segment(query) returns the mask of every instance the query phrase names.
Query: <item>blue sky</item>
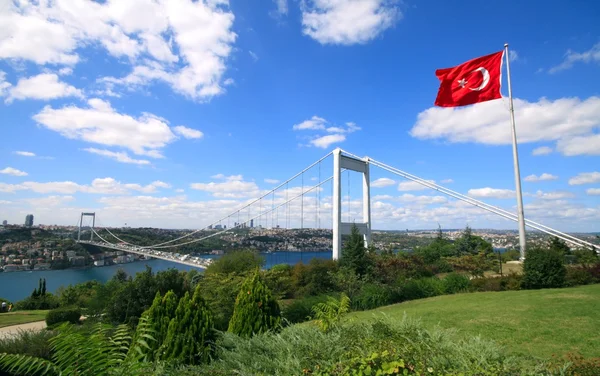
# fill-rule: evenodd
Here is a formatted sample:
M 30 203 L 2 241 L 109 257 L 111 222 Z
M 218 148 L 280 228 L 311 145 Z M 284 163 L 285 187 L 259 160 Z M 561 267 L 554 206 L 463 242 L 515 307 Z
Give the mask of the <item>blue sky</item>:
M 434 71 L 501 50 L 505 42 L 511 43 L 511 68 L 526 216 L 566 231 L 600 231 L 600 197 L 600 3 L 563 1 L 441 2 L 366 0 L 247 1 L 241 0 L 104 1 L 64 0 L 33 2 L 0 0 L 0 219 L 22 224 L 27 213 L 34 213 L 38 224 L 76 224 L 80 210 L 96 210 L 102 225 L 119 225 L 199 228 L 232 211 L 291 176 L 336 147 L 373 158 L 515 212 L 516 208 L 507 98 L 457 109 L 433 108 L 438 86 Z M 488 215 L 427 190 L 423 190 L 373 167 L 373 228 L 392 229 L 444 227 L 517 228 L 513 223 Z M 322 211 L 322 226 L 329 226 L 331 186 L 325 184 L 318 197 L 307 198 L 305 205 Z M 351 178 L 348 217 L 356 219 L 360 210 L 360 180 Z M 322 178 L 331 176 L 331 160 L 322 163 Z M 306 185 L 319 175 L 315 168 L 306 174 Z M 291 206 L 297 223 L 299 203 Z M 296 188 L 302 184 L 298 178 L 287 187 Z

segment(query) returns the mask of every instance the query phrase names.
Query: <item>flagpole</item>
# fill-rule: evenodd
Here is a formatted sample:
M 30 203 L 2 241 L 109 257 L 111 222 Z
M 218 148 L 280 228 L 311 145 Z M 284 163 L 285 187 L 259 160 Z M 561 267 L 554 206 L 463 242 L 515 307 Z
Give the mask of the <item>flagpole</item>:
M 520 259 L 522 262 L 525 258 L 526 250 L 526 238 L 523 205 L 521 183 L 518 155 L 517 140 L 515 124 L 513 101 L 512 95 L 511 82 L 508 45 L 506 42 L 504 46 L 506 62 L 509 99 L 509 108 L 511 121 L 514 167 L 517 201 L 518 218 L 519 226 Z

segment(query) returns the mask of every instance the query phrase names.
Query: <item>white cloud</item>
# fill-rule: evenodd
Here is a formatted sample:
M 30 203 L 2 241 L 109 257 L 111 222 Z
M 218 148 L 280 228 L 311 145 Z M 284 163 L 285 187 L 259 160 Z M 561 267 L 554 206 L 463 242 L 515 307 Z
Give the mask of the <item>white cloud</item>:
M 543 98 L 536 102 L 530 102 L 519 99 L 515 99 L 515 111 L 519 143 L 557 140 L 560 151 L 567 155 L 596 154 L 598 150 L 593 150 L 591 146 L 600 140 L 593 132 L 600 127 L 600 97 L 591 97 L 584 100 L 577 98 L 565 98 L 550 100 Z M 510 127 L 504 101 L 498 100 L 481 103 L 476 106 L 457 108 L 429 108 L 418 115 L 416 123 L 409 133 L 418 139 L 444 139 L 455 143 L 473 142 L 492 145 L 507 145 L 512 143 Z M 586 137 L 593 140 L 579 151 L 574 148 L 575 143 L 570 141 L 576 137 Z
M 58 196 L 54 195 L 40 198 L 35 198 L 25 199 L 24 201 L 28 203 L 32 207 L 37 209 L 52 208 L 66 204 L 67 202 L 71 202 L 75 200 L 75 198 L 69 195 L 65 196 Z
M 398 197 L 398 201 L 407 204 L 424 205 L 443 204 L 449 201 L 447 198 L 442 196 L 428 196 L 424 195 L 418 196 L 410 194 L 404 194 Z
M 324 119 L 315 115 L 311 119 L 303 121 L 302 123 L 297 124 L 293 126 L 293 130 L 321 130 L 325 129 L 325 126 L 328 122 Z
M 576 176 L 569 179 L 569 185 L 578 185 L 596 183 L 600 182 L 600 172 L 587 172 L 585 173 L 581 173 Z
M 449 184 L 454 182 L 454 180 L 452 179 L 445 179 L 440 181 L 442 182 L 440 183 L 445 184 Z
M 586 193 L 589 195 L 600 195 L 600 188 L 590 188 L 586 190 Z
M 62 76 L 69 75 L 71 75 L 73 73 L 73 69 L 70 67 L 65 67 L 58 70 L 58 74 Z
M 224 86 L 230 86 L 234 84 L 235 83 L 234 79 L 230 78 L 228 78 L 223 82 Z
M 8 94 L 9 90 L 10 89 L 12 85 L 8 82 L 5 80 L 6 74 L 5 72 L 1 71 L 0 72 L 0 97 L 2 97 Z
M 412 181 L 405 181 L 407 182 L 403 182 L 399 183 L 398 187 L 398 191 L 416 191 L 428 189 L 431 189 L 419 183 Z M 435 183 L 435 181 L 433 180 L 425 180 L 430 183 Z
M 190 188 L 211 193 L 214 197 L 221 198 L 239 198 L 259 196 L 260 191 L 255 182 L 244 181 L 242 175 L 237 175 L 226 177 L 221 174 L 217 175 L 213 176 L 214 179 L 225 180 L 224 182 L 196 183 L 190 184 Z
M 134 164 L 143 165 L 147 165 L 151 162 L 147 160 L 138 159 L 134 159 L 129 156 L 127 152 L 115 152 L 103 149 L 89 148 L 85 148 L 84 151 L 95 154 L 110 158 L 122 163 Z
M 175 192 L 180 193 L 184 193 L 184 189 L 176 189 Z
M 275 2 L 277 10 L 277 13 L 279 16 L 283 16 L 288 14 L 288 0 L 272 0 Z
M 373 39 L 392 26 L 402 15 L 397 5 L 397 1 L 381 0 L 310 0 L 302 3 L 302 17 L 303 33 L 322 44 L 333 44 L 350 45 L 360 43 L 365 43 Z
M 593 134 L 595 135 L 590 135 L 573 137 L 559 140 L 557 143 L 557 150 L 566 156 L 589 155 L 600 155 L 600 134 Z
M 249 54 L 255 63 L 256 62 L 260 59 L 259 58 L 258 55 L 254 52 L 250 50 L 249 53 Z
M 515 191 L 506 189 L 498 189 L 486 187 L 487 188 L 471 189 L 468 191 L 468 195 L 477 198 L 491 198 L 506 199 L 510 199 L 515 198 Z
M 568 50 L 565 55 L 564 59 L 562 63 L 549 69 L 549 73 L 553 74 L 558 72 L 564 70 L 572 68 L 574 64 L 578 62 L 589 63 L 593 62 L 600 63 L 600 43 L 597 43 L 588 50 L 584 52 L 580 53 L 575 52 L 571 50 Z
M 535 195 L 534 197 L 541 199 L 548 200 L 556 200 L 568 198 L 572 198 L 575 196 L 573 193 L 564 191 L 546 192 L 540 191 L 542 190 L 538 190 Z
M 313 146 L 325 149 L 326 148 L 333 144 L 338 143 L 345 141 L 346 137 L 345 135 L 341 134 L 331 134 L 333 135 L 329 135 L 318 137 L 314 139 L 310 140 L 310 144 Z
M 542 156 L 551 154 L 553 151 L 554 150 L 550 147 L 546 146 L 542 146 L 537 148 L 532 151 L 532 155 L 537 156 Z
M 19 79 L 16 86 L 11 87 L 8 92 L 7 102 L 11 102 L 16 99 L 19 100 L 30 99 L 47 100 L 72 96 L 80 98 L 84 98 L 82 92 L 78 89 L 59 80 L 58 75 L 49 73 L 43 73 L 35 76 Z
M 35 153 L 26 151 L 15 151 L 15 154 L 22 156 L 31 157 L 35 157 L 36 155 Z
M 509 61 L 512 62 L 519 60 L 519 56 L 517 52 L 518 51 L 513 50 L 509 50 Z
M 371 183 L 371 187 L 377 188 L 390 186 L 395 184 L 397 183 L 393 180 L 388 178 L 379 178 L 372 182 Z
M 205 0 L 201 1 L 183 0 L 140 0 L 99 2 L 88 0 L 70 0 L 72 1 L 4 2 L 0 14 L 0 58 L 23 60 L 28 60 L 40 65 L 49 64 L 74 65 L 80 60 L 79 49 L 91 46 L 103 47 L 114 58 L 125 57 L 133 67 L 132 73 L 123 78 L 108 78 L 105 82 L 124 85 L 131 89 L 158 80 L 168 83 L 173 90 L 193 99 L 204 100 L 224 92 L 220 84 L 236 35 L 232 30 L 234 15 L 228 10 L 228 1 Z
M 177 138 L 171 131 L 166 120 L 152 114 L 144 113 L 138 118 L 116 112 L 111 106 L 109 102 L 98 99 L 90 99 L 88 102 L 89 108 L 83 108 L 72 105 L 56 109 L 49 106 L 44 107 L 42 111 L 32 117 L 35 121 L 49 129 L 55 131 L 68 138 L 81 140 L 91 143 L 109 146 L 116 146 L 126 148 L 138 155 L 144 155 L 155 158 L 163 157 L 159 150 Z
M 203 137 L 205 135 L 201 131 L 183 126 L 177 126 L 172 129 L 175 133 L 180 135 L 187 139 L 198 139 Z
M 276 184 L 280 182 L 280 181 L 276 179 L 271 179 L 267 178 L 263 180 L 265 181 L 263 182 L 270 184 Z
M 29 174 L 27 173 L 11 167 L 7 167 L 1 170 L 0 169 L 0 174 L 5 174 L 15 176 L 26 176 Z
M 88 185 L 79 184 L 71 181 L 53 182 L 26 182 L 19 184 L 12 184 L 0 183 L 0 192 L 11 193 L 19 191 L 31 191 L 44 194 L 50 193 L 71 194 L 79 192 L 83 193 L 104 194 L 126 194 L 132 191 L 137 191 L 145 193 L 153 193 L 157 191 L 157 188 L 170 188 L 169 184 L 160 181 L 156 181 L 144 186 L 133 183 L 122 183 L 112 178 L 108 177 L 106 178 L 96 178 Z
M 542 173 L 539 177 L 534 174 L 530 175 L 524 178 L 525 181 L 530 182 L 536 182 L 553 180 L 557 180 L 558 178 L 559 177 L 548 173 Z

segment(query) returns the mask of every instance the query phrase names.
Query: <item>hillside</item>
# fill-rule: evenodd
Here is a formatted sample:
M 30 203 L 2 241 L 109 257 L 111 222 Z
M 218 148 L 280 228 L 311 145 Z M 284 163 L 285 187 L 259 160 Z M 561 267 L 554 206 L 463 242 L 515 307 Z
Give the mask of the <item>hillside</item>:
M 442 328 L 454 328 L 468 335 L 480 335 L 485 338 L 492 339 L 505 346 L 510 353 L 548 358 L 554 354 L 561 355 L 571 351 L 578 352 L 587 357 L 600 357 L 600 321 L 598 317 L 600 310 L 600 284 L 572 288 L 497 292 L 471 293 L 444 296 L 407 302 L 380 308 L 371 311 L 355 312 L 350 315 L 350 319 L 366 319 L 374 315 L 385 314 L 392 318 L 401 318 L 405 313 L 410 317 L 419 317 L 426 326 L 431 327 L 439 324 Z

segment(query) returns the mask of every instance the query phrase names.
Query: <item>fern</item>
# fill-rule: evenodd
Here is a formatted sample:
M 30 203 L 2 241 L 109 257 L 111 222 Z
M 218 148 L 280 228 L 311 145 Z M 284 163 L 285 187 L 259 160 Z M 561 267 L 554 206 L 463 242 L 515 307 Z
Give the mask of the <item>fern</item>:
M 51 361 L 35 357 L 11 354 L 0 354 L 0 370 L 5 370 L 11 373 L 21 375 L 62 375 L 99 376 L 113 374 L 135 374 L 135 370 L 141 369 L 144 365 L 146 358 L 142 349 L 149 347 L 148 342 L 153 340 L 151 328 L 148 320 L 142 317 L 133 338 L 127 325 L 120 325 L 115 329 L 98 324 L 92 331 L 90 335 L 86 335 L 69 324 L 62 325 L 59 329 L 59 334 L 50 340 L 52 355 Z
M 319 303 L 312 307 L 312 319 L 314 319 L 319 327 L 323 332 L 327 332 L 339 323 L 344 316 L 349 312 L 350 304 L 350 299 L 346 294 L 342 293 L 340 299 L 340 300 L 330 297 L 326 303 Z

